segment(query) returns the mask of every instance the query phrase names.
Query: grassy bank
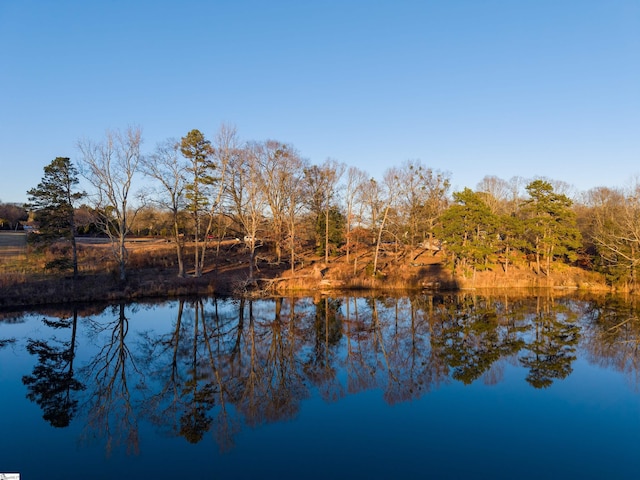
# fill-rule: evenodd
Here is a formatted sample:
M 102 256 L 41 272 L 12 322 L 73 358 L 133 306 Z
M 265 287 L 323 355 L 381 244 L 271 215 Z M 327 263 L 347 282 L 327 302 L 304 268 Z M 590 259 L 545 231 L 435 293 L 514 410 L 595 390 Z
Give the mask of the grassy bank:
M 4 237 L 0 258 L 0 308 L 60 303 L 129 300 L 215 294 L 258 296 L 295 293 L 300 294 L 336 293 L 341 291 L 368 290 L 392 292 L 439 291 L 550 288 L 577 289 L 596 291 L 610 290 L 602 277 L 595 273 L 558 263 L 549 275 L 537 274 L 525 261 L 508 266 L 508 271 L 501 265 L 490 266 L 483 272 L 452 272 L 443 254 L 411 249 L 380 254 L 375 275 L 373 275 L 373 251 L 358 252 L 333 258 L 327 264 L 311 250 L 300 256 L 294 270 L 285 262 L 277 262 L 273 255 L 263 251 L 257 256 L 253 277 L 250 277 L 248 252 L 244 246 L 232 242 L 208 251 L 206 266 L 201 277 L 178 278 L 174 246 L 162 239 L 138 239 L 128 243 L 129 255 L 127 282 L 119 282 L 117 269 L 108 244 L 101 240 L 79 242 L 79 276 L 75 281 L 69 273 L 46 268 L 53 260 L 67 253 L 68 246 L 61 244 L 40 252 L 22 243 L 17 246 Z M 191 261 L 193 249 L 187 248 L 185 259 Z M 24 242 L 24 237 L 13 236 L 13 242 Z

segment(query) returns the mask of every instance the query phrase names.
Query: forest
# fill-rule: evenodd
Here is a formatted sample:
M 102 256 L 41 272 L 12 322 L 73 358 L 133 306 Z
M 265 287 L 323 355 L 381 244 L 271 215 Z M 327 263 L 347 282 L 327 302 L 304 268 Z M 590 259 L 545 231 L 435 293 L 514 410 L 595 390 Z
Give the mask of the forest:
M 451 173 L 431 169 L 417 159 L 387 168 L 382 178 L 374 178 L 365 171 L 331 159 L 315 165 L 300 155 L 293 145 L 273 140 L 241 141 L 235 128 L 224 123 L 210 140 L 195 128 L 182 137 L 166 139 L 148 153 L 142 153 L 142 130 L 138 127 L 109 131 L 100 140 L 78 140 L 79 157 L 74 161 L 66 157 L 57 157 L 45 167 L 41 182 L 30 191 L 27 205 L 0 204 L 0 224 L 4 229 L 31 228 L 30 248 L 43 250 L 57 245 L 57 257 L 50 264 L 78 275 L 77 237 L 92 236 L 108 237 L 119 281 L 126 284 L 130 255 L 127 241 L 134 237 L 164 238 L 174 251 L 176 277 L 201 277 L 211 256 L 221 256 L 221 245 L 239 244 L 245 252 L 249 279 L 255 278 L 257 262 L 266 260 L 293 277 L 312 253 L 324 269 L 338 261 L 351 267 L 353 274 L 381 278 L 381 258 L 389 252 L 409 257 L 417 250 L 433 252 L 452 276 L 469 277 L 484 271 L 501 271 L 506 282 L 513 271 L 524 266 L 542 279 L 556 270 L 571 267 L 599 274 L 609 286 L 634 292 L 640 255 L 640 184 L 625 188 L 603 186 L 575 194 L 568 183 L 543 177 L 531 179 L 487 176 L 475 187 L 451 192 Z

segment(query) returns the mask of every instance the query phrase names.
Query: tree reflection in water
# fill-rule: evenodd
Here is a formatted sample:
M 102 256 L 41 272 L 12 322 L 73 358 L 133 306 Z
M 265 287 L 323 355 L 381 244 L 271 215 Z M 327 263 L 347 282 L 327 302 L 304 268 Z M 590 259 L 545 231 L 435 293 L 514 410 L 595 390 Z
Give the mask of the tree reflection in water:
M 304 372 L 309 379 L 318 389 L 323 398 L 328 401 L 336 401 L 344 395 L 342 387 L 336 378 L 335 360 L 337 347 L 342 337 L 341 300 L 325 298 L 314 300 L 315 313 L 313 320 L 313 327 L 310 340 L 313 346 L 310 354 L 305 361 Z
M 116 318 L 105 322 L 90 319 L 88 328 L 98 341 L 105 341 L 99 345 L 99 351 L 82 370 L 90 394 L 86 401 L 87 416 L 86 423 L 86 438 L 94 437 L 105 438 L 107 454 L 121 445 L 125 445 L 128 453 L 139 453 L 139 443 L 138 418 L 134 403 L 139 399 L 132 395 L 130 382 L 141 389 L 144 384 L 142 374 L 126 341 L 129 330 L 129 320 L 125 314 L 125 304 L 121 303 L 110 309 L 109 315 Z M 135 374 L 136 378 L 132 381 L 129 377 Z
M 527 343 L 528 353 L 519 359 L 523 365 L 529 368 L 529 374 L 526 379 L 534 388 L 545 388 L 551 385 L 554 379 L 562 379 L 568 376 L 572 371 L 572 363 L 577 358 L 575 353 L 579 338 L 580 328 L 577 323 L 577 314 L 564 306 L 554 306 L 552 298 L 537 298 L 536 315 L 534 325 L 535 335 L 533 341 Z
M 0 339 L 0 348 L 3 348 L 10 345 L 15 344 L 16 340 L 15 338 L 9 338 L 5 339 Z
M 162 434 L 197 444 L 210 433 L 222 450 L 231 449 L 239 429 L 296 418 L 304 400 L 317 392 L 325 401 L 336 401 L 345 395 L 378 389 L 389 404 L 413 400 L 448 382 L 497 384 L 506 368 L 523 369 L 523 379 L 535 388 L 544 388 L 568 376 L 581 347 L 586 351 L 591 362 L 627 372 L 637 382 L 640 363 L 640 315 L 636 304 L 614 300 L 589 301 L 545 296 L 515 298 L 468 295 L 421 295 L 410 297 L 295 298 L 176 301 L 170 319 L 159 318 L 151 330 L 129 333 L 130 325 L 135 325 L 136 309 L 120 304 L 98 317 L 81 322 L 87 335 L 98 344 L 76 379 L 74 364 L 77 316 L 46 322 L 49 327 L 71 328 L 69 340 L 30 338 L 26 348 L 39 359 L 35 367 L 23 380 L 28 389 L 28 398 L 42 406 L 45 419 L 57 427 L 67 426 L 75 417 L 86 415 L 87 435 L 106 439 L 107 451 L 124 444 L 130 452 L 138 451 L 138 422 L 148 420 Z
M 229 386 L 222 382 L 223 375 L 218 364 L 220 354 L 220 340 L 217 336 L 220 329 L 229 327 L 231 333 L 234 328 L 241 330 L 242 317 L 236 327 L 231 326 L 229 320 L 218 316 L 217 303 L 214 299 L 213 313 L 207 312 L 203 300 L 186 301 L 180 300 L 172 330 L 167 334 L 154 335 L 148 332 L 144 334 L 143 349 L 144 354 L 142 363 L 146 364 L 151 378 L 158 387 L 156 392 L 147 397 L 144 403 L 144 414 L 165 433 L 183 436 L 189 443 L 198 443 L 214 424 L 213 409 L 218 406 L 218 414 L 215 420 L 220 444 L 232 446 L 230 442 L 233 430 L 226 408 L 226 400 Z
M 84 390 L 85 386 L 76 378 L 73 364 L 75 352 L 78 312 L 74 308 L 71 318 L 62 317 L 52 321 L 43 317 L 42 321 L 45 326 L 56 329 L 64 329 L 71 328 L 70 339 L 65 341 L 59 339 L 55 336 L 47 340 L 28 338 L 26 350 L 33 355 L 37 355 L 38 361 L 31 374 L 23 376 L 22 381 L 28 390 L 27 398 L 38 404 L 43 409 L 43 418 L 54 427 L 67 427 L 77 412 L 78 400 L 75 395 L 78 391 Z
M 491 369 L 497 361 L 512 358 L 525 344 L 520 335 L 528 326 L 515 322 L 508 309 L 500 309 L 503 305 L 499 302 L 474 296 L 450 297 L 436 309 L 432 335 L 432 344 L 438 355 L 451 369 L 451 377 L 468 385 L 491 371 L 493 378 L 486 383 L 494 383 L 498 380 L 495 377 L 496 371 Z
M 590 361 L 605 368 L 611 368 L 624 373 L 635 388 L 640 388 L 640 305 L 636 298 L 609 297 L 605 299 L 594 300 L 588 303 L 583 315 L 586 320 L 582 328 L 583 342 L 588 353 Z

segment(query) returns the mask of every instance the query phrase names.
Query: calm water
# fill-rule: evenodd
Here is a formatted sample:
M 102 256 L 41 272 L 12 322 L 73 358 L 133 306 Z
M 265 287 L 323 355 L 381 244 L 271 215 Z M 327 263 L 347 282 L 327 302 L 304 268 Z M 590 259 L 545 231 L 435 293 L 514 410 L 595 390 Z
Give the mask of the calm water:
M 0 472 L 21 472 L 22 479 L 213 478 L 640 478 L 640 319 L 635 305 L 616 299 L 593 301 L 575 298 L 554 298 L 548 294 L 526 298 L 455 296 L 303 298 L 249 301 L 214 299 L 0 314 Z

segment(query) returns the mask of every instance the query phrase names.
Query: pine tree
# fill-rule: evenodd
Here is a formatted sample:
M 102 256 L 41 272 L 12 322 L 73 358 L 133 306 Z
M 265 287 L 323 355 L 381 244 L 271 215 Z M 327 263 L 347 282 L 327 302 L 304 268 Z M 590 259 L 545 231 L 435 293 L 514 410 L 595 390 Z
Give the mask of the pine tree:
M 75 188 L 78 183 L 78 173 L 68 157 L 57 157 L 48 165 L 44 167 L 44 174 L 42 180 L 37 187 L 28 191 L 29 201 L 28 207 L 34 214 L 34 219 L 39 225 L 39 232 L 40 238 L 47 243 L 52 243 L 63 237 L 71 242 L 72 249 L 72 265 L 75 279 L 77 275 L 78 270 L 77 259 L 77 251 L 75 239 L 76 229 L 74 214 L 74 203 L 86 195 L 84 192 L 76 192 Z
M 551 184 L 543 180 L 535 180 L 525 187 L 531 198 L 525 203 L 523 210 L 527 216 L 526 227 L 529 241 L 536 258 L 536 265 L 537 273 L 541 272 L 541 259 L 546 260 L 546 275 L 549 275 L 553 259 L 557 256 L 565 256 L 570 260 L 575 260 L 577 250 L 582 244 L 581 235 L 577 226 L 575 213 L 571 208 L 572 202 L 566 195 L 555 193 Z
M 498 248 L 496 238 L 497 217 L 491 211 L 480 195 L 466 187 L 463 191 L 453 193 L 454 204 L 444 213 L 441 219 L 441 225 L 436 231 L 436 235 L 443 241 L 447 243 L 447 250 L 454 255 L 454 269 L 457 263 L 463 267 L 470 267 L 474 271 L 483 269 L 487 264 L 489 255 L 495 252 Z
M 188 208 L 194 220 L 195 230 L 195 271 L 194 276 L 199 277 L 202 272 L 202 266 L 199 257 L 199 243 L 203 228 L 202 217 L 208 212 L 209 202 L 209 186 L 216 182 L 212 174 L 215 168 L 215 164 L 212 159 L 214 151 L 209 140 L 198 130 L 194 129 L 181 139 L 180 149 L 182 154 L 190 163 L 187 170 L 192 179 L 186 186 L 186 197 L 189 203 Z

